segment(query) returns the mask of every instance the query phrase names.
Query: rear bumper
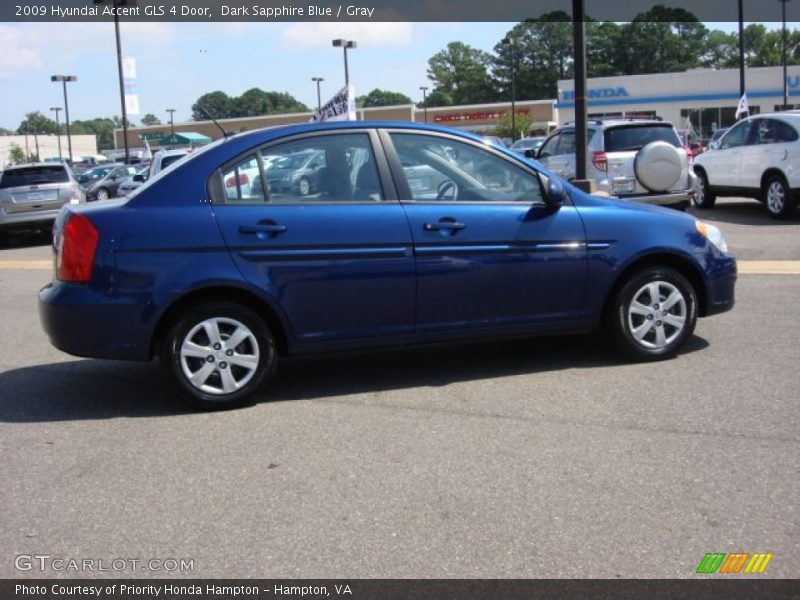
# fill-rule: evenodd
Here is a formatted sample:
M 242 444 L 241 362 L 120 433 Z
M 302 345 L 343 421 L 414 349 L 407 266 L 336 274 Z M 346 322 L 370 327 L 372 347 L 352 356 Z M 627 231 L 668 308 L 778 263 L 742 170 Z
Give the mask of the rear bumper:
M 0 214 L 0 230 L 14 230 L 23 229 L 46 228 L 51 229 L 53 223 L 61 210 L 60 206 L 58 209 L 25 213 L 4 213 Z
M 55 347 L 69 354 L 84 357 L 145 361 L 150 359 L 149 329 L 143 321 L 142 306 L 138 303 L 128 302 L 124 298 L 114 299 L 83 284 L 53 282 L 39 291 L 39 314 L 42 327 Z

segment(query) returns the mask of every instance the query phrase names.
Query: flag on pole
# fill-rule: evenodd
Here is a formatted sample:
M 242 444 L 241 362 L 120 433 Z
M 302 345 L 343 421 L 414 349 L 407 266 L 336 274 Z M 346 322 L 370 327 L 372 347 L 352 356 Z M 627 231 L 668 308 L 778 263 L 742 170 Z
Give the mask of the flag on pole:
M 742 116 L 749 116 L 749 110 L 746 92 L 744 92 L 738 104 L 737 109 L 735 113 L 735 119 L 738 120 Z
M 354 85 L 351 84 L 344 87 L 317 111 L 315 113 L 310 120 L 310 122 L 337 121 L 356 120 Z

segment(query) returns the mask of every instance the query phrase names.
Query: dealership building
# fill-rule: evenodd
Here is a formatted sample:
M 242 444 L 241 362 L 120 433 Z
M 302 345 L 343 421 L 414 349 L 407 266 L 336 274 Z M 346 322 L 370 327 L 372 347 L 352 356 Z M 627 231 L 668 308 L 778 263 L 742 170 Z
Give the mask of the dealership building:
M 679 128 L 687 128 L 687 119 L 696 134 L 703 139 L 709 138 L 715 129 L 729 126 L 735 122 L 735 113 L 740 98 L 738 69 L 717 70 L 711 69 L 693 69 L 686 72 L 595 78 L 587 80 L 587 111 L 589 118 L 640 116 L 657 116 L 673 123 Z M 783 104 L 783 67 L 748 68 L 745 73 L 746 91 L 751 115 L 779 110 Z M 575 120 L 574 80 L 559 80 L 558 87 L 557 115 L 560 123 Z M 789 66 L 787 80 L 790 105 L 800 105 L 800 66 Z
M 447 126 L 483 134 L 493 135 L 501 117 L 511 112 L 511 102 L 440 107 L 418 108 L 414 104 L 360 109 L 356 109 L 356 119 L 361 120 L 386 120 L 391 121 L 422 122 Z M 310 112 L 273 115 L 218 120 L 225 131 L 238 132 L 273 126 L 308 122 L 314 115 Z M 515 113 L 532 121 L 531 132 L 545 132 L 557 125 L 557 113 L 555 109 L 556 100 L 531 100 L 515 102 Z M 169 123 L 163 125 L 135 127 L 128 130 L 128 143 L 130 148 L 141 148 L 146 139 L 152 147 L 174 145 L 169 142 L 174 139 Z M 198 139 L 204 136 L 213 139 L 221 138 L 222 132 L 212 121 L 190 121 L 174 124 L 174 134 L 189 134 Z M 116 150 L 124 147 L 123 129 L 116 129 L 114 133 Z

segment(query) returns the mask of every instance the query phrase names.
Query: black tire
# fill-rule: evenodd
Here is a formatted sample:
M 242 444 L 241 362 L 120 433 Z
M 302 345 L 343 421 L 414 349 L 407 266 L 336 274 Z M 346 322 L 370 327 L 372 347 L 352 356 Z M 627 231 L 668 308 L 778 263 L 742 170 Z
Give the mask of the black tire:
M 650 267 L 634 273 L 622 286 L 614 296 L 607 317 L 607 324 L 619 349 L 628 356 L 641 361 L 652 361 L 673 357 L 693 332 L 697 318 L 697 295 L 693 287 L 685 277 L 673 269 L 666 267 Z M 663 304 L 668 301 L 676 303 L 664 308 Z M 679 320 L 683 324 L 678 327 Z
M 762 201 L 765 205 L 770 216 L 775 219 L 782 220 L 789 217 L 796 207 L 796 204 L 789 187 L 784 177 L 777 174 L 772 174 L 765 181 L 762 190 Z
M 714 207 L 717 195 L 710 191 L 707 175 L 701 170 L 696 172 L 698 179 L 698 188 L 697 192 L 694 196 L 693 201 L 695 206 L 702 209 L 710 209 Z
M 105 188 L 99 188 L 95 194 L 94 199 L 98 201 L 103 201 L 108 200 L 111 196 L 109 190 Z
M 163 369 L 186 401 L 198 407 L 207 410 L 227 409 L 249 404 L 258 390 L 273 374 L 277 365 L 277 356 L 273 335 L 262 319 L 250 309 L 240 304 L 222 301 L 215 301 L 202 304 L 179 316 L 169 329 L 162 343 L 160 358 Z M 226 342 L 232 338 L 235 332 L 247 335 L 232 348 L 225 347 Z M 216 345 L 204 326 L 203 322 L 216 324 Z M 199 354 L 191 356 L 183 352 L 184 342 L 193 342 L 195 346 L 185 351 Z M 198 375 L 198 383 L 191 383 L 190 374 Z

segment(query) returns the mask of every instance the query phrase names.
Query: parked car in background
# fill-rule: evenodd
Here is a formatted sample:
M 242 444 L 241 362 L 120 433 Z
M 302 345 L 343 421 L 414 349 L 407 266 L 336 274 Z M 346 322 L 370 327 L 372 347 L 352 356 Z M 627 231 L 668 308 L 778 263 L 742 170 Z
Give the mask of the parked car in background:
M 665 206 L 683 210 L 688 206 L 695 193 L 695 177 L 689 165 L 689 158 L 673 125 L 665 121 L 646 119 L 612 119 L 589 121 L 587 133 L 587 178 L 595 180 L 598 190 L 625 200 Z M 575 125 L 569 124 L 553 132 L 533 156 L 547 168 L 568 180 L 576 178 L 575 159 Z
M 524 156 L 526 151 L 535 152 L 539 149 L 546 139 L 546 136 L 536 136 L 534 137 L 524 138 L 515 142 L 515 143 L 510 146 L 510 150 Z
M 270 188 L 276 192 L 289 192 L 296 191 L 302 196 L 307 196 L 319 190 L 319 177 L 326 165 L 324 152 L 312 151 L 298 152 L 276 157 L 270 159 L 267 174 Z
M 132 176 L 131 179 L 120 184 L 119 191 L 119 195 L 127 197 L 147 180 L 155 176 L 163 170 L 191 154 L 192 149 L 177 149 L 175 150 L 160 150 L 153 154 L 152 158 L 144 170 L 140 171 Z
M 673 357 L 691 336 L 698 318 L 729 310 L 733 306 L 736 265 L 718 228 L 685 214 L 585 194 L 539 166 L 465 132 L 415 123 L 354 121 L 283 126 L 244 133 L 211 143 L 147 182 L 129 199 L 63 209 L 54 228 L 55 275 L 38 297 L 43 328 L 55 346 L 74 355 L 132 360 L 159 358 L 166 374 L 185 398 L 208 409 L 247 403 L 273 375 L 281 356 L 438 341 L 592 331 L 604 324 L 618 347 L 635 359 L 649 361 Z M 314 197 L 291 185 L 278 192 L 267 186 L 261 157 L 298 154 L 323 155 L 325 165 Z M 251 184 L 248 196 L 229 194 L 224 182 L 255 158 L 262 184 Z M 407 169 L 422 165 L 446 177 L 433 197 L 410 186 Z
M 87 201 L 91 201 L 98 200 L 103 201 L 117 196 L 119 187 L 122 182 L 138 172 L 137 168 L 130 165 L 112 164 L 86 170 L 77 176 L 77 180 L 85 192 Z
M 145 175 L 149 169 L 149 162 L 145 163 L 139 163 L 134 165 L 135 171 L 133 174 L 123 179 L 119 184 L 117 191 L 117 195 L 120 197 L 127 197 L 131 192 L 142 184 L 141 182 L 134 181 L 134 177 L 137 175 Z
M 764 203 L 770 216 L 777 219 L 787 218 L 796 209 L 800 192 L 800 112 L 788 111 L 778 113 L 757 115 L 743 120 L 733 126 L 717 141 L 710 145 L 709 150 L 695 160 L 694 169 L 698 177 L 698 193 L 694 201 L 699 208 L 712 208 L 718 196 L 741 196 L 754 198 Z
M 0 174 L 0 236 L 4 237 L 13 230 L 30 229 L 49 229 L 62 206 L 66 204 L 82 204 L 85 200 L 84 194 L 74 177 L 70 167 L 65 163 L 42 163 L 7 166 Z
M 490 144 L 495 145 L 502 148 L 506 148 L 508 147 L 504 140 L 497 136 L 492 136 L 486 135 L 482 137 L 483 141 Z
M 698 141 L 690 129 L 676 129 L 684 149 L 686 152 L 689 159 L 689 164 L 693 163 L 694 158 L 705 151 L 705 149 L 700 141 Z

